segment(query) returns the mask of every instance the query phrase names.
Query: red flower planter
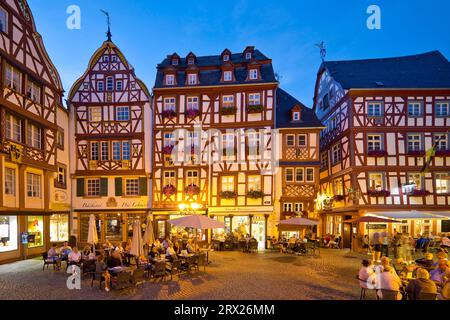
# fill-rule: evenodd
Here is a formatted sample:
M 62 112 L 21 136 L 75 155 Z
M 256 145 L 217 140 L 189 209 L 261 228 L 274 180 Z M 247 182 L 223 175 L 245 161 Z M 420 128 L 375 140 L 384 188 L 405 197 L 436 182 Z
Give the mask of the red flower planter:
M 391 195 L 390 191 L 386 190 L 382 190 L 378 191 L 374 190 L 369 190 L 368 193 L 369 196 L 374 197 L 387 197 Z
M 166 110 L 162 112 L 162 114 L 163 118 L 170 119 L 171 119 L 175 118 L 177 114 L 176 113 L 175 111 L 171 110 Z
M 190 119 L 193 119 L 199 116 L 200 116 L 200 111 L 195 109 L 190 109 L 186 111 L 186 117 Z
M 162 191 L 163 191 L 163 194 L 167 196 L 168 197 L 169 197 L 175 194 L 176 193 L 176 189 L 175 186 L 171 185 L 168 185 L 164 187 Z
M 413 190 L 410 194 L 409 192 L 408 196 L 415 197 L 419 197 L 426 196 L 430 195 L 430 192 L 426 190 L 417 189 Z
M 387 155 L 387 152 L 383 150 L 371 150 L 373 151 L 368 151 L 368 154 L 366 154 L 370 157 L 382 157 Z
M 170 155 L 172 152 L 174 148 L 174 146 L 172 145 L 168 145 L 170 146 L 165 146 L 163 149 L 163 154 L 168 155 Z
M 185 193 L 190 196 L 198 195 L 200 193 L 200 189 L 197 185 L 193 184 L 189 185 L 185 188 Z

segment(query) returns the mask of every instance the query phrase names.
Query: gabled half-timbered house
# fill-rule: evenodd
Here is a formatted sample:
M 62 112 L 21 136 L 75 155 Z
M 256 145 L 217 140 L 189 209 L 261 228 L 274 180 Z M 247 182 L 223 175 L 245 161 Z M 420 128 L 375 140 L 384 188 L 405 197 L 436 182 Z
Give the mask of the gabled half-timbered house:
M 350 247 L 355 229 L 350 225 L 343 223 L 347 218 L 368 214 L 398 219 L 401 223 L 390 225 L 377 225 L 376 227 L 417 235 L 432 232 L 437 233 L 450 231 L 448 221 L 444 219 L 450 217 L 450 146 L 449 142 L 450 114 L 450 63 L 440 52 L 435 51 L 418 55 L 383 59 L 347 61 L 327 61 L 322 64 L 318 72 L 314 102 L 314 111 L 326 127 L 321 136 L 320 159 L 321 165 L 320 180 L 321 190 L 319 194 L 317 204 L 325 223 L 323 233 L 342 234 L 344 247 Z M 436 145 L 436 153 L 428 170 L 422 171 L 428 152 Z
M 109 38 L 93 55 L 85 72 L 71 88 L 68 99 L 71 114 L 70 125 L 75 137 L 71 147 L 73 155 L 72 182 L 74 191 L 72 195 L 73 217 L 73 232 L 82 243 L 87 241 L 89 215 L 95 214 L 98 225 L 100 242 L 108 240 L 114 243 L 120 243 L 129 239 L 133 221 L 138 220 L 144 222 L 150 210 L 151 202 L 148 194 L 150 183 L 151 125 L 151 96 L 145 84 L 136 77 L 135 71 L 117 46 Z
M 40 254 L 48 249 L 50 242 L 59 242 L 69 239 L 70 188 L 67 183 L 67 172 L 69 168 L 67 138 L 67 112 L 62 106 L 63 91 L 60 78 L 45 49 L 42 38 L 37 31 L 30 8 L 25 0 L 6 0 L 0 2 L 0 165 L 0 261 L 19 259 Z

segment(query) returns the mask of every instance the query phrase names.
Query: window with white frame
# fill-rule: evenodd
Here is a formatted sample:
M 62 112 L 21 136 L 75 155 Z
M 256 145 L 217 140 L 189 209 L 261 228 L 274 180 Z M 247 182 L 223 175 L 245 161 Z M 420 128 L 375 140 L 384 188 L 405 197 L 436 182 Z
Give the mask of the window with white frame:
M 97 91 L 102 92 L 104 91 L 104 82 L 102 81 L 98 81 L 97 84 Z
M 383 104 L 379 102 L 370 102 L 372 103 L 368 103 L 368 116 L 371 117 L 379 117 L 383 116 Z
M 303 211 L 303 203 L 294 203 L 294 212 L 297 212 L 298 213 Z
M 101 180 L 98 178 L 89 178 L 91 179 L 87 179 L 87 196 L 90 197 L 96 197 L 100 196 L 100 188 Z
M 250 60 L 252 57 L 252 53 L 250 52 L 248 52 L 245 54 L 245 58 L 248 60 Z
M 342 160 L 341 144 L 339 143 L 337 144 L 335 144 L 332 148 L 332 163 L 335 164 L 336 164 Z
M 96 141 L 92 142 L 91 143 L 90 147 L 91 151 L 91 160 L 96 161 L 100 160 L 99 159 L 99 142 L 94 142 Z
M 32 147 L 38 149 L 42 149 L 42 128 L 30 123 L 28 123 L 27 128 L 27 144 Z
M 252 80 L 257 80 L 258 78 L 258 69 L 250 69 L 249 72 L 249 79 Z
M 6 138 L 17 142 L 22 142 L 22 120 L 10 114 L 6 113 L 5 120 L 5 134 Z
M 126 196 L 138 196 L 139 194 L 139 179 L 137 178 L 129 178 L 125 179 L 125 192 Z
M 422 114 L 422 104 L 419 102 L 409 102 L 408 105 L 408 116 L 414 117 L 423 115 Z
M 297 135 L 297 143 L 298 147 L 306 147 L 307 145 L 307 135 L 305 134 L 301 134 Z
M 448 142 L 448 134 L 444 133 L 444 134 L 439 133 L 434 135 L 434 141 L 436 145 L 436 150 L 448 150 L 449 143 Z
M 382 173 L 369 173 L 369 190 L 374 191 L 380 191 L 384 190 L 384 174 Z
M 251 191 L 261 191 L 261 176 L 259 175 L 249 175 L 247 179 L 248 186 L 248 190 Z
M 121 80 L 117 80 L 116 83 L 116 91 L 122 91 L 123 89 L 123 81 Z
M 188 85 L 196 85 L 197 83 L 197 74 L 188 74 Z
M 249 155 L 254 156 L 258 155 L 259 154 L 260 138 L 260 133 L 256 132 L 249 132 L 247 136 L 248 138 Z
M 106 87 L 107 91 L 113 91 L 114 89 L 114 78 L 112 77 L 107 77 L 106 80 Z
M 22 74 L 19 70 L 8 64 L 5 65 L 6 69 L 6 86 L 20 93 L 22 90 Z
M 408 151 L 421 151 L 422 149 L 422 142 L 421 135 L 419 134 L 408 134 L 407 139 L 408 147 Z
M 196 170 L 188 170 L 186 173 L 186 183 L 188 186 L 191 185 L 197 185 L 198 187 L 198 171 Z
M 252 93 L 250 94 L 249 95 L 249 105 L 253 106 L 256 105 L 260 105 L 261 103 L 260 94 L 258 93 Z
M 167 85 L 174 85 L 175 83 L 175 75 L 169 74 L 165 76 L 166 84 Z
M 40 103 L 41 101 L 41 86 L 35 82 L 30 79 L 27 79 L 27 97 L 33 101 L 37 103 Z
M 293 121 L 299 121 L 300 119 L 300 112 L 296 111 L 297 112 L 293 112 Z
M 407 176 L 407 184 L 413 186 L 413 189 L 422 190 L 423 186 L 423 178 L 421 174 L 422 173 L 408 173 Z
M 121 159 L 121 142 L 117 141 L 113 141 L 112 144 L 112 157 L 113 161 L 120 161 Z
M 90 107 L 89 110 L 89 121 L 92 122 L 100 122 L 102 119 L 102 108 L 100 107 Z
M 129 121 L 130 119 L 130 111 L 128 106 L 118 106 L 116 109 L 116 121 Z
M 293 204 L 291 203 L 284 203 L 283 206 L 283 211 L 286 212 L 292 212 L 293 210 Z
M 224 81 L 232 81 L 233 77 L 232 76 L 232 71 L 224 71 Z
M 306 171 L 306 182 L 314 182 L 314 168 L 307 168 Z
M 104 56 L 103 57 L 103 62 L 109 62 L 110 61 L 110 57 L 106 55 Z
M 226 62 L 230 60 L 230 56 L 227 54 L 226 53 L 223 57 L 223 61 Z
M 224 95 L 222 98 L 222 106 L 225 107 L 234 107 L 234 96 L 232 95 Z
M 342 179 L 339 178 L 337 179 L 332 180 L 333 194 L 336 195 L 344 195 L 344 192 L 343 183 Z
M 225 191 L 234 192 L 235 190 L 235 177 L 233 176 L 222 176 L 221 179 L 221 191 Z
M 164 132 L 164 137 L 163 141 L 164 147 L 169 146 L 174 146 L 175 142 L 175 138 L 173 133 L 170 133 L 166 132 L 165 134 Z
M 286 145 L 289 147 L 291 147 L 295 146 L 295 135 L 289 134 L 287 135 L 286 136 Z
M 450 115 L 449 108 L 449 102 L 436 102 L 435 107 L 435 116 L 440 117 L 447 117 Z
M 367 147 L 369 152 L 372 151 L 379 151 L 383 150 L 382 143 L 382 136 L 378 134 L 368 134 L 367 139 L 368 146 Z
M 131 156 L 131 143 L 128 141 L 123 141 L 122 144 L 122 160 L 130 160 Z
M 295 178 L 296 182 L 303 182 L 304 180 L 304 169 L 302 168 L 295 168 Z
M 109 143 L 110 142 L 105 141 L 101 142 L 101 160 L 104 161 L 108 161 L 109 159 Z
M 285 171 L 285 182 L 294 182 L 294 169 L 292 168 L 286 168 Z
M 441 173 L 435 173 L 436 194 L 449 194 L 450 192 L 450 172 L 444 172 L 446 173 L 439 172 Z
M 195 59 L 193 58 L 189 58 L 188 61 L 188 65 L 193 65 L 195 63 Z
M 8 12 L 4 9 L 1 6 L 0 8 L 0 32 L 8 33 Z
M 187 110 L 199 110 L 199 98 L 197 97 L 187 97 Z
M 27 173 L 27 196 L 29 197 L 36 198 L 40 198 L 41 196 L 41 176 L 37 174 L 31 173 Z
M 117 62 L 117 56 L 112 56 L 111 59 L 112 62 Z
M 4 180 L 5 182 L 5 189 L 4 191 L 6 195 L 14 196 L 15 194 L 16 178 L 15 169 L 6 167 L 5 170 Z
M 172 65 L 177 66 L 179 63 L 178 59 L 172 59 Z
M 226 155 L 230 155 L 230 156 L 234 155 L 235 151 L 234 149 L 235 147 L 235 135 L 233 134 L 223 134 L 222 137 L 222 143 L 225 156 Z
M 173 97 L 166 97 L 168 98 L 164 98 L 164 103 L 163 110 L 166 111 L 175 111 L 176 106 L 175 105 L 176 99 Z
M 62 186 L 66 186 L 66 168 L 62 166 L 58 165 L 57 170 L 58 168 L 57 175 L 57 183 Z

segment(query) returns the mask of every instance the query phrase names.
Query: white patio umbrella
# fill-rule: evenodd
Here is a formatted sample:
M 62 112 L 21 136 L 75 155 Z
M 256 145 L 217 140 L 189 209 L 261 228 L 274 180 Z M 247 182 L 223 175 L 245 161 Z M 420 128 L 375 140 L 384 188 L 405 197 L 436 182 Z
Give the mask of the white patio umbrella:
M 146 244 L 152 244 L 155 240 L 154 231 L 153 233 L 152 219 L 150 215 L 147 218 L 147 220 L 145 232 L 143 238 L 143 243 Z
M 168 222 L 176 226 L 178 226 L 197 229 L 208 229 L 225 228 L 225 224 L 221 222 L 215 220 L 201 215 L 193 215 L 189 216 L 186 216 L 181 218 L 170 220 Z
M 140 225 L 140 221 L 135 221 L 133 225 L 133 236 L 131 244 L 130 254 L 135 256 L 136 257 L 142 256 L 144 252 L 143 247 L 143 243 Z
M 292 218 L 285 220 L 280 221 L 279 226 L 314 226 L 319 224 L 317 221 L 311 220 L 304 218 L 298 217 L 294 217 L 296 218 Z
M 98 243 L 98 236 L 96 226 L 96 222 L 95 215 L 93 214 L 91 214 L 89 218 L 88 232 L 88 236 L 87 241 L 88 243 L 94 246 Z

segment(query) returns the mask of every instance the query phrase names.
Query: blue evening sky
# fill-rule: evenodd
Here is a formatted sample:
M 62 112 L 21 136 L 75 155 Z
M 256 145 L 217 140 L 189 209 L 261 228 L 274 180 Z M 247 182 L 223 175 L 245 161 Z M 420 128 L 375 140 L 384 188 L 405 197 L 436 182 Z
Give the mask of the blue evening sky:
M 233 0 L 229 1 L 187 0 L 158 1 L 147 0 L 28 0 L 48 52 L 59 71 L 66 93 L 70 90 L 71 85 L 85 70 L 90 57 L 105 39 L 106 21 L 99 9 L 108 10 L 112 17 L 113 40 L 119 47 L 136 70 L 137 75 L 152 89 L 154 82 L 156 66 L 168 54 L 176 52 L 183 57 L 192 50 L 197 56 L 219 54 L 227 47 L 233 52 L 242 52 L 247 45 L 253 45 L 273 60 L 275 71 L 281 75 L 281 86 L 308 106 L 312 106 L 316 73 L 321 61 L 318 49 L 313 45 L 323 40 L 327 44 L 327 60 L 359 59 L 414 54 L 438 49 L 450 60 L 450 25 L 448 21 L 450 1 L 446 0 L 423 1 L 419 0 L 321 0 Z M 382 30 L 370 30 L 366 27 L 367 7 L 372 4 L 380 5 Z M 66 26 L 68 5 L 78 5 L 81 10 L 81 30 L 69 30 Z

